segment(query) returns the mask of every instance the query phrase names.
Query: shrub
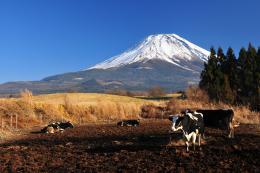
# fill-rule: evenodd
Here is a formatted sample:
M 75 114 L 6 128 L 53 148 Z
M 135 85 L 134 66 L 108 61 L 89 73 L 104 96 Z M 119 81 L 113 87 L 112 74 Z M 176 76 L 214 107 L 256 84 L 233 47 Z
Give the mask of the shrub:
M 199 86 L 189 86 L 186 91 L 187 92 L 185 92 L 189 100 L 197 101 L 207 103 L 209 102 L 209 98 L 206 92 L 198 87 Z
M 148 95 L 151 97 L 160 97 L 165 96 L 165 93 L 163 89 L 159 86 L 157 86 L 150 88 L 148 91 Z

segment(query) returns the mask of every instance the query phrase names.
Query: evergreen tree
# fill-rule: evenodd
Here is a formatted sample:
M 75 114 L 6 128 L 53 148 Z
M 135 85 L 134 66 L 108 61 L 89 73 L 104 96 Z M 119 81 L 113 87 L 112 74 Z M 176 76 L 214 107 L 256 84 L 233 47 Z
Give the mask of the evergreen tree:
M 223 49 L 220 47 L 219 46 L 217 53 L 217 68 L 215 74 L 216 80 L 216 84 L 215 82 L 216 86 L 217 98 L 219 100 L 223 100 L 224 96 L 223 94 L 224 84 L 224 75 L 223 71 L 222 67 L 223 69 L 223 64 L 226 60 L 225 54 L 223 53 Z
M 225 74 L 224 77 L 223 85 L 222 96 L 222 101 L 224 101 L 226 103 L 234 103 L 235 101 L 235 95 L 234 95 L 230 86 L 230 83 L 228 75 Z
M 256 59 L 256 73 L 255 71 L 256 76 L 255 74 L 256 80 L 255 78 L 256 84 L 256 102 L 259 106 L 260 102 L 260 47 L 259 47 L 257 52 Z
M 249 42 L 248 51 L 247 49 L 247 54 L 244 67 L 244 86 L 245 91 L 244 92 L 246 97 L 249 98 L 253 96 L 255 88 L 255 83 L 254 74 L 256 66 L 256 50 Z
M 223 64 L 223 70 L 224 74 L 228 76 L 228 79 L 231 90 L 234 96 L 235 97 L 236 97 L 238 85 L 237 65 L 237 61 L 232 48 L 228 48 L 226 56 L 226 59 Z M 233 100 L 235 99 L 225 98 L 229 100 Z M 222 91 L 225 92 L 227 91 Z M 224 88 L 226 88 L 225 86 Z
M 200 87 L 206 91 L 211 99 L 218 101 L 220 101 L 219 100 L 221 96 L 221 81 L 222 75 L 218 57 L 216 55 L 215 49 L 212 47 L 210 51 L 211 53 L 207 63 L 204 64 L 204 69 L 201 74 L 201 76 Z
M 218 47 L 217 55 L 213 47 L 212 47 L 210 51 L 211 53 L 207 63 L 204 63 L 204 69 L 201 74 L 200 87 L 206 91 L 211 99 L 217 101 L 221 100 L 225 102 L 234 104 L 235 103 L 251 104 L 251 106 L 255 106 L 260 104 L 260 46 L 257 51 L 249 42 L 248 49 L 242 48 L 240 50 L 238 59 L 236 59 L 235 55 L 232 48 L 228 48 L 226 55 L 224 54 L 222 49 Z
M 247 59 L 247 52 L 245 48 L 241 48 L 239 54 L 237 66 L 238 73 L 239 77 L 238 81 L 239 85 L 238 86 L 238 91 L 237 89 L 238 93 L 237 92 L 238 96 L 238 102 L 242 102 L 243 98 L 247 95 L 246 92 L 246 88 L 245 83 L 244 81 L 246 80 L 245 67 L 245 63 Z
M 210 90 L 212 90 L 212 84 L 214 76 L 213 75 L 213 69 L 215 65 L 216 53 L 214 48 L 212 46 L 210 50 L 210 55 L 208 59 L 208 62 L 205 62 L 204 65 L 204 69 L 201 74 L 201 80 L 199 86 L 200 84 L 200 88 L 204 89 L 207 93 L 208 91 L 209 96 L 211 97 L 212 94 Z
M 217 56 L 219 60 L 219 62 L 220 64 L 218 65 L 222 65 L 223 63 L 226 59 L 224 52 L 223 54 L 223 49 L 220 47 L 219 47 L 217 52 Z

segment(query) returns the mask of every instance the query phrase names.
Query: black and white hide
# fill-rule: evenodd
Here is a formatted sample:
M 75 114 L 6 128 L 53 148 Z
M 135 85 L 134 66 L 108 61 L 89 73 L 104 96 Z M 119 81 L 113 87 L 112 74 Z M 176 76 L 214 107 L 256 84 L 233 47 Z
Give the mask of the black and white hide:
M 139 120 L 138 120 L 132 119 L 134 120 L 123 120 L 118 122 L 117 125 L 120 126 L 136 126 L 134 127 L 139 126 L 140 123 Z
M 183 115 L 184 116 L 179 117 L 175 116 L 176 117 L 172 117 L 168 118 L 172 121 L 172 129 L 173 131 L 177 131 L 181 130 L 182 131 L 186 146 L 186 150 L 189 151 L 189 142 L 192 142 L 194 151 L 195 149 L 196 141 L 198 141 L 198 145 L 200 148 L 201 140 L 201 134 L 205 133 L 204 132 L 204 125 L 203 118 L 201 114 L 197 114 L 188 112 Z
M 74 128 L 74 125 L 69 121 L 65 122 L 59 122 L 58 124 L 59 128 L 64 129 L 70 128 Z
M 42 133 L 50 133 L 50 134 L 59 132 L 63 132 L 64 129 L 61 129 L 57 123 L 52 123 L 46 126 L 42 129 L 41 130 Z
M 67 122 L 56 122 L 50 123 L 50 124 L 46 126 L 42 129 L 41 130 L 42 133 L 51 133 L 62 132 L 66 129 L 68 128 L 72 128 L 74 127 L 72 123 L 69 121 Z

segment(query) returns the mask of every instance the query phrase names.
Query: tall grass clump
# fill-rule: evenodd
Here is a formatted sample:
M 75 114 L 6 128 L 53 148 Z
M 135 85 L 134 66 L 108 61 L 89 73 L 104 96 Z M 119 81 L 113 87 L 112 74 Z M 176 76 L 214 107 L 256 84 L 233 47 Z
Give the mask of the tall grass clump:
M 17 101 L 17 103 L 23 111 L 23 114 L 25 114 L 21 116 L 26 116 L 30 118 L 35 118 L 36 116 L 34 111 L 33 96 L 32 92 L 27 89 L 20 91 L 20 95 L 21 99 Z
M 241 105 L 232 105 L 221 102 L 217 102 L 209 101 L 209 98 L 206 92 L 195 86 L 191 86 L 193 87 L 189 87 L 186 91 L 187 99 L 176 99 L 176 98 L 171 100 L 167 103 L 167 107 L 168 111 L 174 114 L 174 113 L 178 113 L 183 110 L 188 109 L 196 110 L 197 109 L 233 109 L 234 113 L 235 113 L 234 120 L 241 123 L 245 123 L 256 124 L 260 123 L 260 113 L 258 112 L 251 111 L 249 106 Z

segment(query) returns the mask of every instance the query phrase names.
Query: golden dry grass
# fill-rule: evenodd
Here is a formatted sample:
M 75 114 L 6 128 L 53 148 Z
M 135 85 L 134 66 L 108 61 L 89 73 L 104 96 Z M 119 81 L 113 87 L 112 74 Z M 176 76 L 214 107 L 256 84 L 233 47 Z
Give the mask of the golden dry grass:
M 247 106 L 235 106 L 222 103 L 215 103 L 209 102 L 195 101 L 190 99 L 186 100 L 180 100 L 174 99 L 170 101 L 168 105 L 172 111 L 172 113 L 179 113 L 179 112 L 188 108 L 192 110 L 201 109 L 233 109 L 235 114 L 234 119 L 236 122 L 245 123 L 256 124 L 260 123 L 260 113 L 249 110 L 251 109 Z
M 9 129 L 16 127 L 16 117 L 18 120 L 18 128 L 29 128 L 33 126 L 45 124 L 51 121 L 61 120 L 62 121 L 68 120 L 74 123 L 79 124 L 94 122 L 112 121 L 129 118 L 139 118 L 141 107 L 146 104 L 159 104 L 162 102 L 154 101 L 149 101 L 131 97 L 106 94 L 88 93 L 72 93 L 50 94 L 33 96 L 30 91 L 26 90 L 21 92 L 21 98 L 13 99 L 0 99 L 0 128 Z
M 101 102 L 112 102 L 119 103 L 119 102 L 123 104 L 124 103 L 129 103 L 129 102 L 133 103 L 137 103 L 137 104 L 146 102 L 144 100 L 132 97 L 124 96 L 112 95 L 108 94 L 92 93 L 64 93 L 60 94 L 49 94 L 34 96 L 33 99 L 34 102 L 42 103 L 57 104 L 64 104 L 64 100 L 67 98 L 69 99 L 72 104 L 83 105 L 96 105 Z
M 236 106 L 227 104 L 220 102 L 213 102 L 209 101 L 209 99 L 206 93 L 202 90 L 197 87 L 192 86 L 188 88 L 186 92 L 188 99 L 184 100 L 174 99 L 171 100 L 168 104 L 169 109 L 172 110 L 172 113 L 176 113 L 180 112 L 180 111 L 188 108 L 193 110 L 200 109 L 233 109 L 234 111 L 234 120 L 237 122 L 242 123 L 259 124 L 260 122 L 260 113 L 258 112 L 251 111 L 249 106 L 240 105 Z

